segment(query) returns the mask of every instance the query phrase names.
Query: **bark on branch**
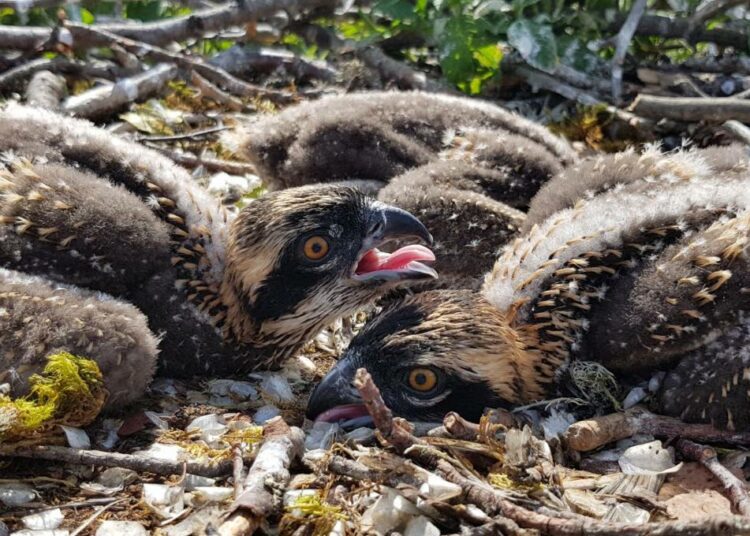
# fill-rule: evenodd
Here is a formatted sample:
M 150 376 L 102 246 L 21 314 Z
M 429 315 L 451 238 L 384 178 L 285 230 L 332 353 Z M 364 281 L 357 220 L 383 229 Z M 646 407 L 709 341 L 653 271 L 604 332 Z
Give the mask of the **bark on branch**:
M 750 122 L 750 101 L 733 97 L 719 98 L 685 97 L 681 98 L 671 97 L 664 97 L 649 95 L 639 95 L 631 106 L 630 110 L 637 115 L 657 119 L 665 118 L 685 122 L 693 122 L 704 121 L 712 123 L 722 123 L 732 119 L 744 122 Z

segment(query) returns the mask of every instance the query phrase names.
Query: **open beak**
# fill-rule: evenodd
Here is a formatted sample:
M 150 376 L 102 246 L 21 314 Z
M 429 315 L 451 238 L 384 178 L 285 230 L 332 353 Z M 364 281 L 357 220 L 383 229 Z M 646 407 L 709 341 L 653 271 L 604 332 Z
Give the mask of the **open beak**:
M 353 387 L 352 383 L 356 369 L 348 360 L 344 359 L 338 362 L 315 388 L 309 400 L 306 413 L 307 418 L 319 422 L 328 422 L 339 423 L 343 428 L 348 429 L 371 425 L 372 420 L 356 389 Z
M 434 253 L 425 246 L 414 244 L 403 247 L 391 253 L 382 252 L 377 248 L 391 241 L 412 238 L 429 245 L 433 242 L 432 236 L 420 221 L 407 211 L 376 201 L 371 207 L 368 219 L 368 233 L 364 240 L 352 277 L 358 281 L 380 283 L 430 279 L 437 278 L 437 271 L 422 263 L 435 261 Z

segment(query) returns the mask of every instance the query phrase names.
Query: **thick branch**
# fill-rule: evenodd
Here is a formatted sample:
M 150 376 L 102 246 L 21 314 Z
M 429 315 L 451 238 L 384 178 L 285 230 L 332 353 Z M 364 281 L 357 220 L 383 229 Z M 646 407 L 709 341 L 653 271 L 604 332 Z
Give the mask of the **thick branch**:
M 93 450 L 83 450 L 60 446 L 36 446 L 32 447 L 15 448 L 11 447 L 0 449 L 0 456 L 9 456 L 63 462 L 75 464 L 125 468 L 140 472 L 147 472 L 163 475 L 178 475 L 184 472 L 201 476 L 212 477 L 222 476 L 230 473 L 232 469 L 232 460 L 226 460 L 215 463 L 181 462 L 174 462 L 137 455 Z
M 738 478 L 719 462 L 716 451 L 712 447 L 700 445 L 689 440 L 681 439 L 676 444 L 677 448 L 687 457 L 702 464 L 720 481 L 737 511 L 744 516 L 750 516 L 750 495 L 748 495 L 748 490 L 747 485 Z
M 240 26 L 246 23 L 266 17 L 280 10 L 293 11 L 323 7 L 333 8 L 337 3 L 333 0 L 247 0 L 239 2 L 232 2 L 220 7 L 199 11 L 187 16 L 173 18 L 157 22 L 137 23 L 98 24 L 91 28 L 109 32 L 122 36 L 156 45 L 165 45 L 175 41 L 182 41 L 217 32 L 232 26 Z M 0 26 L 0 49 L 32 50 L 51 37 L 52 28 Z M 96 44 L 88 41 L 83 37 L 81 41 L 75 43 L 75 48 L 87 48 Z
M 712 123 L 722 123 L 732 119 L 744 122 L 750 122 L 750 100 L 740 99 L 732 97 L 720 98 L 685 97 L 681 98 L 646 95 L 639 95 L 631 106 L 630 110 L 637 115 L 658 119 L 664 118 L 686 122 L 693 122 L 704 121 Z
M 122 69 L 114 65 L 108 65 L 103 63 L 91 64 L 62 57 L 51 59 L 41 58 L 23 63 L 0 74 L 0 92 L 21 87 L 23 81 L 27 80 L 39 71 L 77 75 L 93 78 L 101 78 L 111 80 L 115 80 L 124 76 L 135 74 L 136 71 Z
M 750 50 L 748 43 L 748 33 L 722 28 L 708 29 L 704 26 L 699 27 L 690 33 L 690 20 L 656 15 L 644 15 L 641 19 L 634 34 L 644 36 L 655 36 L 667 38 L 686 38 L 692 44 L 703 42 L 712 42 L 720 46 L 730 46 L 743 51 Z M 615 32 L 622 24 L 625 17 L 618 17 L 611 29 Z
M 43 108 L 51 110 L 58 110 L 66 92 L 66 83 L 65 79 L 48 71 L 39 71 L 32 77 L 27 88 L 26 95 L 26 100 L 29 105 Z
M 670 438 L 681 437 L 703 442 L 710 442 L 741 446 L 750 445 L 750 433 L 735 433 L 719 430 L 710 425 L 704 424 L 687 424 L 674 418 L 654 414 L 640 407 L 635 407 L 621 413 L 617 413 L 578 422 L 571 425 L 565 433 L 564 437 L 567 444 L 572 449 L 583 452 L 593 450 L 608 443 L 629 437 L 636 434 L 648 434 L 663 438 Z
M 623 67 L 626 54 L 642 16 L 644 15 L 646 8 L 646 0 L 636 0 L 633 4 L 632 8 L 616 37 L 615 42 L 615 52 L 612 61 L 612 95 L 614 103 L 619 104 L 622 97 L 622 87 Z
M 125 108 L 131 103 L 143 100 L 157 93 L 171 80 L 177 76 L 178 70 L 174 64 L 159 64 L 143 73 L 132 77 L 122 79 L 114 84 L 96 87 L 79 95 L 73 96 L 66 100 L 62 107 L 64 112 L 80 117 L 91 119 L 100 119 L 111 115 Z
M 244 483 L 244 490 L 234 502 L 231 509 L 233 513 L 221 526 L 217 532 L 222 536 L 232 536 L 246 534 L 253 534 L 267 516 L 277 513 L 281 505 L 281 497 L 291 477 L 289 470 L 292 462 L 301 455 L 304 449 L 304 433 L 299 428 L 287 426 L 281 417 L 275 417 L 264 426 L 264 440 L 250 469 Z

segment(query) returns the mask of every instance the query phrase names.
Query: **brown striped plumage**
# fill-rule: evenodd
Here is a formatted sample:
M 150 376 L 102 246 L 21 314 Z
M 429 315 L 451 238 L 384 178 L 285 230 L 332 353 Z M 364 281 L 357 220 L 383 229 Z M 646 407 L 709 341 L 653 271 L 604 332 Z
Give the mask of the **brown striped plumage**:
M 661 371 L 667 372 L 661 390 L 652 397 L 654 409 L 692 421 L 707 422 L 730 429 L 749 429 L 750 362 L 746 348 L 748 328 L 745 311 L 750 307 L 750 163 L 744 149 L 734 148 L 685 151 L 664 155 L 654 149 L 597 157 L 572 166 L 550 182 L 532 202 L 525 232 L 505 248 L 479 293 L 437 291 L 412 297 L 390 308 L 358 337 L 324 384 L 339 381 L 357 366 L 366 366 L 379 384 L 392 384 L 394 411 L 413 418 L 439 417 L 441 412 L 458 409 L 475 418 L 483 406 L 526 404 L 564 392 L 564 372 L 572 360 L 598 361 L 628 382 Z M 417 393 L 404 382 L 414 367 L 430 368 L 440 380 L 433 392 Z M 311 399 L 311 417 L 354 398 L 342 396 L 336 401 L 319 389 Z
M 97 359 L 107 378 L 117 379 L 117 392 L 126 392 L 128 401 L 143 391 L 154 368 L 156 352 L 155 339 L 160 339 L 158 368 L 168 375 L 224 374 L 277 366 L 332 320 L 355 311 L 384 292 L 411 281 L 434 278 L 434 272 L 416 261 L 382 270 L 375 266 L 362 273 L 359 262 L 384 241 L 409 236 L 430 241 L 429 234 L 412 215 L 366 197 L 353 188 L 335 185 L 301 187 L 263 196 L 235 215 L 192 182 L 188 173 L 153 151 L 118 138 L 86 122 L 19 105 L 0 110 L 0 149 L 5 166 L 0 172 L 0 267 L 0 295 L 11 303 L 0 308 L 0 372 L 18 378 L 19 390 L 28 374 L 41 368 L 50 348 L 61 348 Z M 43 276 L 71 318 L 45 310 L 45 300 L 37 301 L 34 281 L 21 274 Z M 42 324 L 38 346 L 33 337 L 14 332 L 26 303 L 34 303 L 34 314 Z M 312 260 L 306 256 L 304 244 L 311 236 L 324 241 L 327 249 L 321 257 Z M 144 372 L 123 378 L 114 372 L 124 361 Z M 78 309 L 101 313 L 85 315 L 86 332 L 81 325 Z M 75 333 L 85 333 L 78 343 Z

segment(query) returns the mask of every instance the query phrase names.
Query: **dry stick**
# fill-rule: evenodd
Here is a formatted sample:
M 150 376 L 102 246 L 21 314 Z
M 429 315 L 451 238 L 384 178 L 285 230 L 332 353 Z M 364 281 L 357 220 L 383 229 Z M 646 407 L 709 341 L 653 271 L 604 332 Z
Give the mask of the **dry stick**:
M 462 476 L 451 464 L 444 460 L 439 460 L 436 465 L 436 472 L 448 481 L 458 484 L 464 491 L 466 500 L 481 508 L 491 516 L 500 514 L 524 528 L 535 529 L 544 534 L 555 536 L 613 536 L 617 535 L 632 536 L 703 536 L 750 535 L 750 519 L 739 516 L 714 517 L 699 521 L 673 521 L 647 524 L 606 522 L 585 518 L 556 518 L 532 511 L 514 504 L 502 496 L 487 483 Z
M 62 110 L 69 114 L 89 119 L 101 119 L 116 113 L 125 108 L 131 103 L 143 100 L 155 94 L 165 87 L 168 82 L 176 77 L 179 69 L 173 64 L 159 64 L 143 73 L 120 80 L 114 84 L 96 87 L 81 94 L 69 97 L 62 105 Z
M 26 92 L 26 101 L 29 105 L 39 107 L 50 110 L 58 110 L 66 92 L 66 82 L 64 78 L 56 75 L 49 71 L 39 71 L 33 75 L 28 85 Z
M 194 168 L 201 166 L 210 171 L 214 171 L 225 172 L 232 175 L 236 175 L 257 174 L 257 170 L 252 164 L 241 162 L 237 162 L 218 159 L 200 157 L 191 153 L 174 151 L 154 146 L 149 147 L 165 155 L 175 162 L 185 167 Z
M 243 483 L 242 476 L 244 467 L 242 453 L 242 448 L 236 445 L 233 450 L 233 469 L 234 499 L 236 500 L 241 494 L 243 490 Z
M 89 526 L 99 517 L 109 509 L 119 503 L 125 501 L 125 499 L 118 499 L 106 505 L 100 507 L 72 532 L 71 531 L 70 536 L 76 536 L 85 530 Z
M 739 446 L 750 446 L 750 433 L 736 433 L 720 430 L 706 424 L 687 424 L 675 418 L 654 414 L 641 407 L 636 406 L 624 412 L 597 417 L 572 424 L 564 434 L 564 440 L 569 448 L 582 452 L 593 450 L 608 443 L 629 437 L 636 434 L 648 434 L 664 438 L 681 437 L 699 441 L 716 442 Z
M 223 105 L 230 110 L 239 112 L 244 111 L 248 111 L 252 108 L 247 106 L 238 98 L 230 95 L 226 93 L 196 72 L 191 72 L 191 82 L 200 90 L 202 95 L 215 101 Z
M 514 67 L 513 72 L 524 78 L 532 86 L 538 87 L 558 94 L 568 99 L 573 100 L 588 106 L 605 106 L 607 112 L 613 115 L 618 119 L 628 124 L 633 127 L 649 131 L 653 129 L 655 125 L 653 121 L 610 105 L 598 99 L 592 95 L 580 89 L 560 81 L 547 74 L 525 66 Z
M 641 18 L 645 12 L 647 3 L 646 0 L 636 0 L 633 5 L 625 21 L 615 39 L 615 51 L 612 61 L 611 75 L 612 85 L 612 94 L 613 100 L 616 105 L 620 103 L 622 98 L 622 89 L 623 67 L 626 54 Z
M 738 121 L 734 120 L 729 120 L 731 121 L 726 121 L 723 125 L 724 128 L 731 133 L 734 137 L 740 141 L 744 142 L 745 144 L 750 145 L 750 128 L 742 123 Z
M 290 465 L 304 450 L 304 434 L 301 429 L 288 426 L 280 416 L 268 421 L 264 428 L 264 440 L 250 469 L 244 483 L 244 491 L 234 502 L 231 508 L 231 514 L 218 530 L 219 536 L 230 536 L 253 534 L 267 516 L 277 513 L 281 506 L 281 497 L 291 477 L 289 470 Z
M 340 74 L 336 68 L 322 60 L 310 60 L 299 56 L 288 50 L 272 48 L 253 49 L 248 47 L 234 46 L 227 50 L 218 54 L 209 60 L 209 63 L 221 68 L 234 75 L 240 75 L 250 72 L 271 72 L 281 68 L 299 77 L 308 77 L 331 82 L 336 80 Z
M 230 129 L 231 127 L 220 125 L 221 126 L 212 127 L 200 130 L 197 130 L 180 134 L 159 136 L 140 136 L 136 138 L 136 141 L 141 142 L 170 142 L 188 140 L 194 141 L 207 136 L 211 136 Z
M 29 458 L 63 462 L 81 465 L 89 465 L 126 468 L 139 472 L 147 472 L 163 475 L 171 475 L 187 473 L 208 477 L 216 477 L 230 474 L 232 467 L 232 460 L 226 460 L 214 463 L 168 461 L 139 455 L 91 450 L 76 449 L 68 447 L 56 446 L 35 446 L 19 448 L 5 447 L 0 448 L 0 456 Z
M 730 46 L 743 51 L 749 50 L 748 37 L 750 37 L 747 33 L 724 28 L 707 29 L 703 26 L 697 27 L 690 33 L 690 20 L 656 15 L 643 15 L 634 34 L 641 36 L 657 36 L 667 38 L 687 39 L 689 43 L 694 44 L 701 42 L 713 42 L 720 46 Z M 611 27 L 614 32 L 622 25 L 625 17 L 617 17 Z
M 359 368 L 356 373 L 353 384 L 358 391 L 382 439 L 394 446 L 398 451 L 403 451 L 416 443 L 420 443 L 420 440 L 413 436 L 409 425 L 404 419 L 394 418 L 391 411 L 386 405 L 379 390 L 368 371 L 364 368 Z
M 137 41 L 103 30 L 98 30 L 94 27 L 71 23 L 67 23 L 66 27 L 72 34 L 74 38 L 74 44 L 80 40 L 91 46 L 111 46 L 115 43 L 125 50 L 139 57 L 146 57 L 156 61 L 171 62 L 183 68 L 194 70 L 213 82 L 224 87 L 228 92 L 241 97 L 262 97 L 271 99 L 277 102 L 290 102 L 294 99 L 290 94 L 275 90 L 268 89 L 244 82 L 221 69 L 205 62 L 200 59 L 193 58 L 157 47 L 145 42 Z
M 310 9 L 322 7 L 335 7 L 336 2 L 332 0 L 244 0 L 240 2 L 232 2 L 220 7 L 198 11 L 190 15 L 157 22 L 132 24 L 128 23 L 98 24 L 91 27 L 155 45 L 164 45 L 177 41 L 183 41 L 219 31 L 232 26 L 241 26 L 248 22 L 269 16 L 280 10 L 297 11 L 301 8 Z M 0 26 L 0 49 L 32 50 L 52 35 L 52 28 Z M 85 41 L 80 45 L 87 46 Z
M 639 95 L 631 106 L 629 110 L 638 115 L 651 118 L 664 118 L 686 122 L 693 122 L 704 121 L 714 123 L 722 123 L 732 119 L 744 122 L 750 122 L 750 101 L 733 97 L 715 98 L 684 97 L 680 98 L 672 97 L 662 97 L 650 95 Z
M 704 466 L 719 480 L 737 511 L 744 516 L 750 517 L 750 496 L 748 493 L 747 485 L 738 478 L 719 462 L 716 451 L 711 447 L 701 445 L 685 439 L 681 439 L 676 442 L 677 448 L 681 451 L 683 455 L 695 461 L 699 462 Z
M 743 4 L 749 4 L 748 0 L 710 0 L 699 7 L 694 14 L 690 17 L 689 22 L 691 30 L 700 26 L 706 21 L 716 15 L 733 7 Z
M 434 429 L 429 432 L 427 436 L 434 437 L 450 437 L 467 440 L 476 440 L 479 434 L 479 425 L 465 419 L 455 412 L 450 412 L 445 415 L 443 422 L 443 426 Z
M 101 62 L 90 64 L 61 57 L 50 59 L 42 58 L 26 62 L 0 74 L 0 91 L 4 91 L 16 89 L 21 86 L 22 82 L 28 79 L 37 72 L 46 70 L 51 72 L 83 76 L 89 78 L 97 78 L 113 80 L 134 74 L 138 72 L 121 68 L 114 65 Z

